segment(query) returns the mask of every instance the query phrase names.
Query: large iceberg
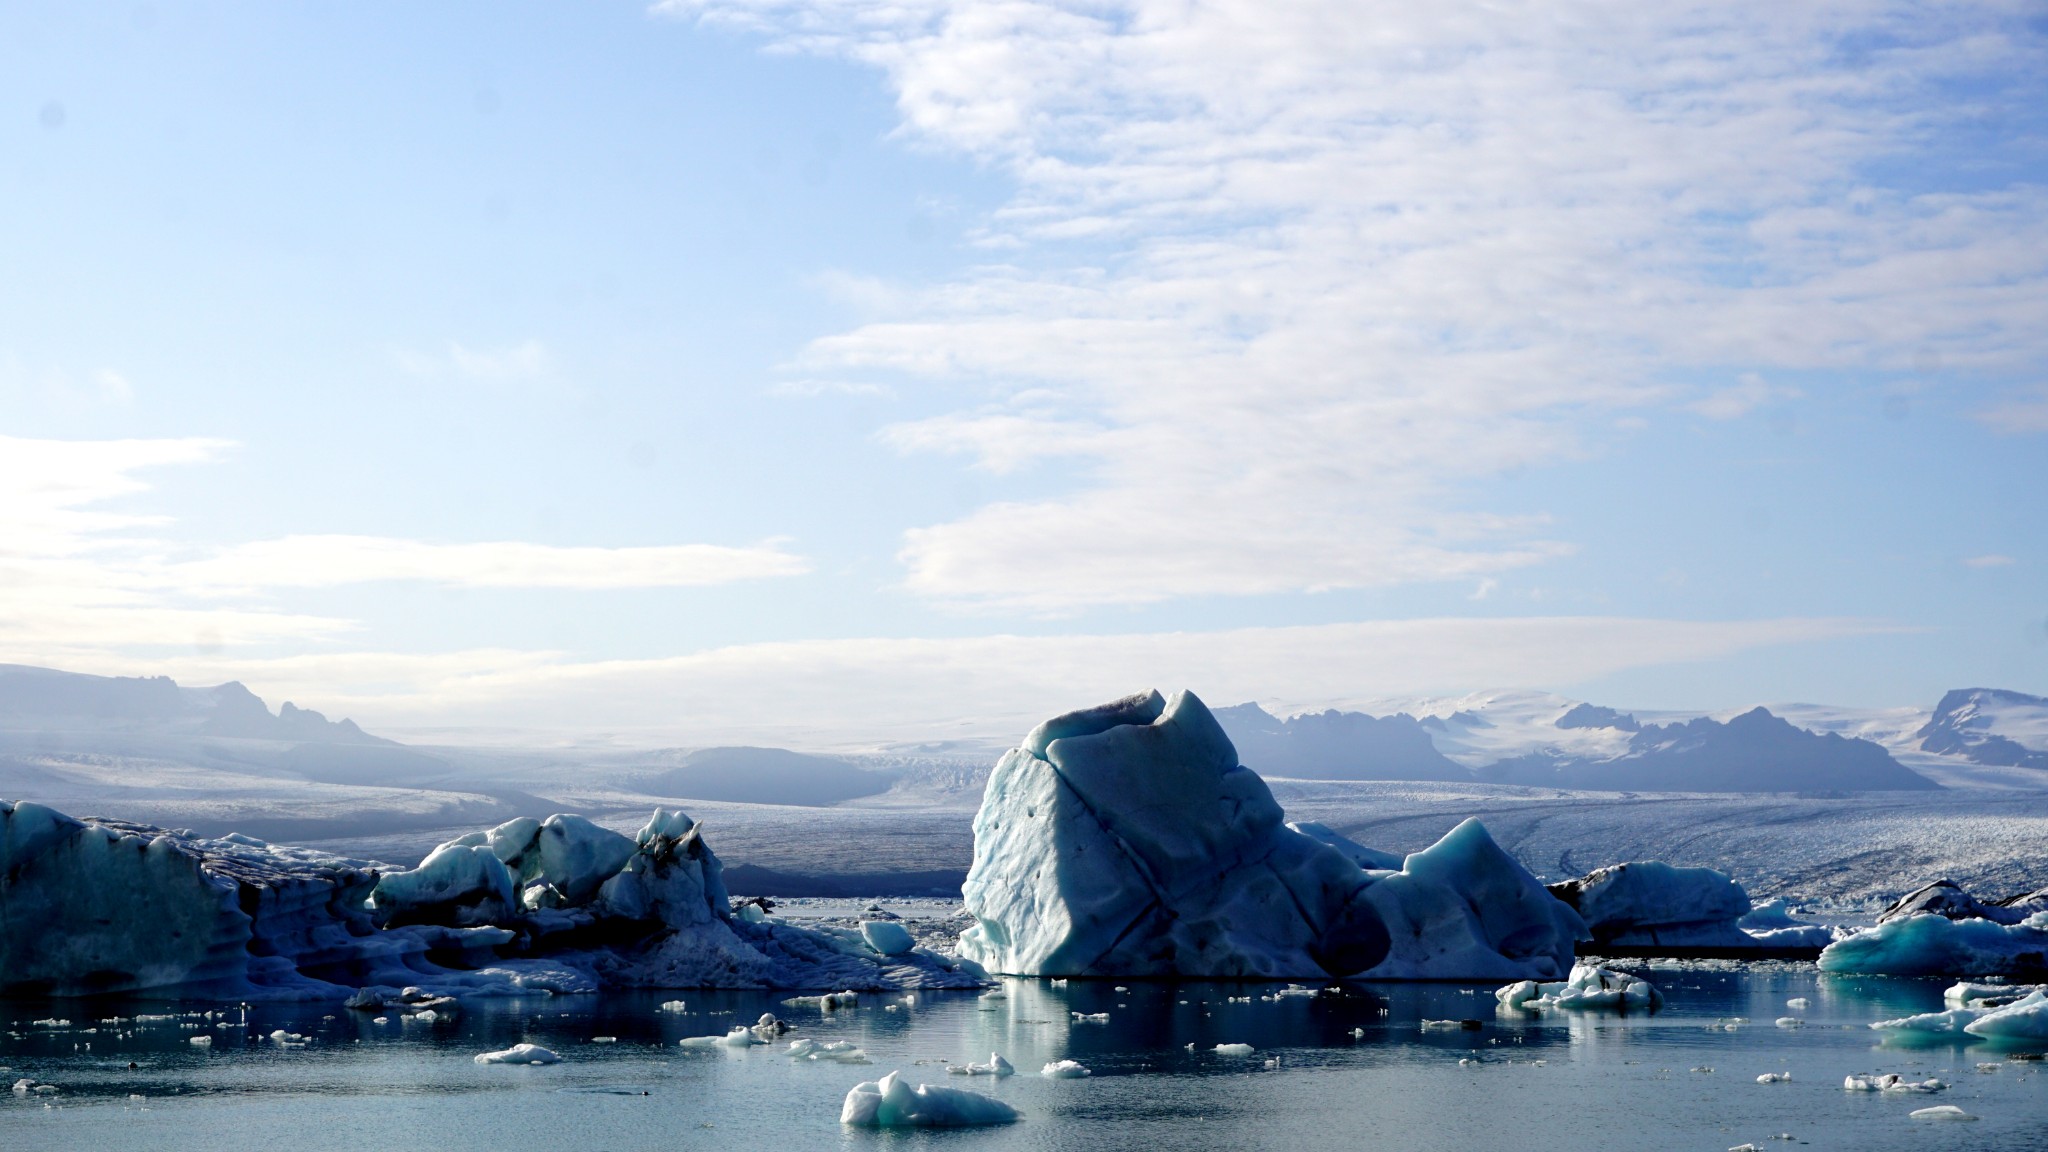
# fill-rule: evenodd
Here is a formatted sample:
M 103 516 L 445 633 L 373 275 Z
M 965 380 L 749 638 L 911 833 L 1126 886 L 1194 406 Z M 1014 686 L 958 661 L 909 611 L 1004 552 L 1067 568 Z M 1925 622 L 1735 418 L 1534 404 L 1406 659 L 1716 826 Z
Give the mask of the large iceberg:
M 849 1091 L 842 1105 L 841 1124 L 863 1127 L 889 1128 L 990 1126 L 1011 1123 L 1020 1118 L 1020 1112 L 1001 1101 L 976 1092 L 924 1084 L 913 1087 L 903 1082 L 898 1072 L 891 1072 L 878 1081 L 862 1082 Z
M 1385 858 L 1318 826 L 1290 827 L 1262 778 L 1239 764 L 1234 747 L 1209 711 L 1191 692 L 1164 698 L 1156 691 L 1046 720 L 997 763 L 975 821 L 975 854 L 963 895 L 976 923 L 961 936 L 961 954 L 993 971 L 1023 975 L 1260 978 L 1556 979 L 1567 972 L 1585 925 L 1470 819 L 1395 869 L 1365 866 Z
M 893 938 L 877 949 L 858 931 L 734 915 L 718 861 L 689 817 L 661 809 L 631 838 L 571 816 L 516 821 L 442 845 L 411 871 L 236 836 L 210 839 L 115 821 L 75 819 L 41 805 L 0 803 L 0 993 L 52 995 L 129 992 L 249 999 L 342 999 L 370 1006 L 432 996 L 590 992 L 606 986 L 859 989 L 980 986 L 975 967 Z
M 1723 873 L 1705 867 L 1677 867 L 1657 861 L 1639 861 L 1604 867 L 1577 879 L 1551 885 L 1548 891 L 1580 912 L 1597 946 L 1751 947 L 1756 943 L 1737 924 L 1753 907 L 1742 886 Z

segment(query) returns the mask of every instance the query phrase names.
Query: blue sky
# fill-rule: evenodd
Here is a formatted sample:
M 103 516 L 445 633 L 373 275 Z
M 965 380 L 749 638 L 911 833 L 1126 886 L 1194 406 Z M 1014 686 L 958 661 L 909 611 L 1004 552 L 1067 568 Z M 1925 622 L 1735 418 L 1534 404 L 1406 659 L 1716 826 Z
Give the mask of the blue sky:
M 1289 708 L 1515 684 L 1654 709 L 1791 699 L 1916 704 L 1968 682 L 2048 692 L 2048 187 L 2048 29 L 2022 5 L 1667 6 L 855 4 L 10 6 L 0 20 L 0 590 L 0 661 L 220 680 L 393 727 L 451 725 L 839 743 L 986 730 L 1153 683 Z

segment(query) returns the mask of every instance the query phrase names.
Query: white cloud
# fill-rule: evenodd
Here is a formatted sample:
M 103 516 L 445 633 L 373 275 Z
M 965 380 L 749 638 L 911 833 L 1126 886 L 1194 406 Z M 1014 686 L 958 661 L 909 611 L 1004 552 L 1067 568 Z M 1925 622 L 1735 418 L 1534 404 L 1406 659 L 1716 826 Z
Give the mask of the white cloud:
M 239 678 L 261 694 L 352 716 L 369 727 L 473 726 L 614 735 L 653 742 L 755 742 L 820 747 L 948 738 L 1014 740 L 1043 716 L 1149 687 L 1189 687 L 1219 706 L 1255 698 L 1286 710 L 1354 707 L 1379 697 L 1504 684 L 1557 688 L 1632 668 L 1717 658 L 1760 648 L 1895 631 L 1880 622 L 1834 619 L 1697 622 L 1612 618 L 1433 619 L 1137 635 L 991 636 L 933 639 L 868 638 L 749 644 L 654 660 L 579 661 L 560 653 L 499 650 L 415 655 L 363 652 L 266 660 L 190 656 L 149 666 L 191 684 Z
M 163 571 L 168 582 L 187 590 L 327 587 L 378 581 L 417 581 L 460 587 L 608 589 L 699 586 L 804 574 L 810 563 L 773 541 L 747 548 L 700 545 L 607 548 L 550 546 L 523 542 L 435 543 L 393 538 L 340 535 L 303 535 L 233 546 L 203 560 L 167 566 Z
M 326 641 L 354 630 L 353 621 L 284 611 L 259 599 L 265 591 L 404 579 L 465 587 L 605 589 L 702 586 L 801 574 L 810 564 L 775 539 L 751 546 L 560 547 L 521 542 L 433 543 L 380 537 L 303 535 L 210 550 L 175 541 L 171 517 L 108 510 L 107 503 L 144 494 L 150 485 L 140 474 L 164 466 L 208 463 L 231 447 L 226 441 L 199 439 L 52 441 L 0 436 L 0 641 L 34 663 L 74 663 L 107 651 L 170 647 L 220 650 L 260 643 Z
M 1756 373 L 1744 373 L 1736 384 L 1710 393 L 1704 397 L 1687 405 L 1691 411 L 1715 420 L 1732 420 L 1774 403 L 1797 398 L 1803 394 L 1796 388 L 1773 386 Z
M 2010 566 L 2015 563 L 2014 558 L 2001 554 L 1986 554 L 1965 558 L 1963 562 L 1966 566 L 1979 569 Z
M 664 11 L 752 28 L 779 46 L 866 62 L 887 76 L 907 135 L 1005 169 L 1017 193 L 980 231 L 988 250 L 1030 255 L 921 292 L 867 292 L 887 315 L 812 344 L 798 364 L 807 374 L 923 377 L 972 389 L 1050 394 L 1059 420 L 1005 424 L 982 408 L 889 430 L 899 446 L 968 451 L 999 472 L 1045 459 L 1072 472 L 1060 495 L 989 506 L 905 537 L 906 586 L 925 595 L 1035 608 L 1481 577 L 1561 553 L 1538 520 L 1490 518 L 1472 497 L 1474 480 L 1583 453 L 1623 411 L 1686 400 L 1668 379 L 1710 371 L 1902 367 L 1930 353 L 1957 371 L 2010 372 L 2048 355 L 2038 304 L 2048 277 L 2048 189 L 1916 193 L 1868 183 L 1869 162 L 1910 152 L 1992 96 L 1958 96 L 1974 79 L 2035 66 L 2019 6 L 1934 7 L 1904 0 L 1834 0 L 1798 5 L 1542 3 L 1102 3 L 807 0 L 673 0 Z M 1701 413 L 1725 419 L 1785 394 L 1757 381 L 1696 402 Z

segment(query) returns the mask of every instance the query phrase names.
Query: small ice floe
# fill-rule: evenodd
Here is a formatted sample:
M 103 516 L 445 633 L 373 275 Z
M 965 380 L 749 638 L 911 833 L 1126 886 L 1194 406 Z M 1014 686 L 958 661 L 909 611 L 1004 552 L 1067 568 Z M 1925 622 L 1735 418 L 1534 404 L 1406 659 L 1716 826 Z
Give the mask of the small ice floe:
M 1068 987 L 1069 982 L 1067 978 L 1054 978 L 1049 981 L 1051 987 L 1060 988 Z
M 686 1012 L 687 1008 L 686 1002 L 681 1000 L 673 1000 L 664 1002 L 658 1007 L 658 1011 L 679 1014 Z
M 678 1042 L 680 1047 L 696 1049 L 705 1049 L 721 1047 L 746 1048 L 767 1042 L 756 1035 L 752 1029 L 745 1027 L 736 1027 L 723 1035 L 697 1036 L 684 1038 Z
M 1924 1081 L 1910 1081 L 1897 1074 L 1863 1076 L 1852 1074 L 1845 1078 L 1843 1088 L 1849 1091 L 1870 1091 L 1900 1093 L 1930 1093 L 1942 1090 L 1948 1086 L 1938 1079 L 1931 1078 Z
M 613 1044 L 617 1043 L 617 1036 L 596 1036 L 591 1038 L 590 1042 L 594 1044 Z
M 1911 1119 L 1933 1121 L 1976 1121 L 1978 1117 L 1952 1105 L 1942 1105 L 1914 1110 L 1908 1114 Z
M 1697 1074 L 1712 1074 L 1715 1070 L 1712 1066 L 1695 1066 L 1690 1069 L 1691 1072 Z
M 2048 993 L 2036 988 L 2023 998 L 1991 1009 L 1965 1027 L 1965 1031 L 1973 1035 L 2006 1039 L 2048 1039 Z
M 27 1095 L 34 1087 L 36 1082 L 32 1079 L 24 1078 L 17 1080 L 12 1087 L 12 1092 L 17 1095 Z
M 1980 1062 L 1976 1064 L 1976 1071 L 1981 1074 L 1996 1074 L 2001 1070 L 2002 1066 L 1999 1062 Z
M 1047 1063 L 1041 1070 L 1040 1075 L 1045 1078 L 1060 1079 L 1083 1078 L 1091 1075 L 1091 1071 L 1076 1061 L 1068 1059 Z
M 1752 1142 L 1730 1147 L 1729 1152 L 1763 1152 L 1762 1147 Z
M 1571 1010 L 1654 1011 L 1663 1005 L 1663 995 L 1649 982 L 1638 977 L 1579 963 L 1573 967 L 1567 980 L 1559 982 L 1520 981 L 1498 989 L 1494 995 L 1500 1009 L 1512 1011 Z
M 1804 1026 L 1804 1021 L 1796 1017 L 1788 1016 L 1778 1018 L 1774 1023 L 1779 1029 L 1796 1029 Z
M 1792 1079 L 1790 1072 L 1771 1072 L 1762 1074 L 1756 1077 L 1756 1082 L 1760 1084 L 1787 1083 Z
M 1441 1019 L 1423 1019 L 1420 1024 L 1420 1029 L 1425 1032 L 1436 1031 L 1459 1031 L 1464 1029 L 1464 1024 L 1461 1020 Z
M 1000 1078 L 1015 1074 L 1015 1068 L 999 1053 L 991 1053 L 988 1063 L 972 1063 L 962 1066 L 948 1066 L 948 1073 L 958 1075 L 988 1075 Z
M 1213 1050 L 1217 1055 L 1232 1056 L 1251 1056 L 1255 1050 L 1253 1046 L 1247 1043 L 1225 1043 L 1216 1045 Z
M 813 1007 L 828 1012 L 843 1008 L 856 1007 L 858 1000 L 858 993 L 850 990 L 814 996 L 804 996 L 789 998 L 782 1001 L 785 1006 L 794 1007 Z
M 198 1047 L 210 1047 L 213 1043 L 213 1036 L 201 1034 L 193 1036 L 188 1038 L 188 1044 Z
M 842 1109 L 841 1124 L 873 1128 L 966 1127 L 1005 1124 L 1018 1120 L 1021 1114 L 1006 1103 L 979 1093 L 933 1085 L 907 1086 L 900 1078 L 900 1073 L 893 1071 L 878 1081 L 858 1083 L 846 1096 Z
M 979 999 L 983 1001 L 1003 1000 L 1008 998 L 1006 989 L 1001 986 L 996 986 L 981 994 Z
M 1282 1065 L 1282 1061 L 1280 1056 L 1275 1056 L 1265 1059 L 1263 1067 L 1268 1070 L 1278 1070 Z
M 521 1043 L 504 1050 L 482 1053 L 473 1057 L 475 1064 L 547 1065 L 560 1062 L 560 1057 L 549 1049 L 530 1043 Z
M 281 1046 L 304 1046 L 310 1042 L 309 1037 L 282 1029 L 278 1029 L 269 1034 L 268 1039 Z
M 1071 1013 L 1074 1023 L 1099 1023 L 1108 1024 L 1110 1017 L 1108 1013 L 1085 1013 L 1076 1011 Z
M 869 1060 L 865 1051 L 852 1043 L 843 1041 L 821 1042 L 806 1037 L 790 1041 L 786 1055 L 792 1059 L 804 1059 L 851 1064 L 868 1064 Z
M 762 1043 L 771 1043 L 789 1030 L 789 1026 L 770 1013 L 763 1013 L 750 1030 Z
M 1804 997 L 1789 998 L 1786 1002 L 1786 1007 L 1794 1011 L 1806 1011 L 1810 1005 L 1808 999 Z

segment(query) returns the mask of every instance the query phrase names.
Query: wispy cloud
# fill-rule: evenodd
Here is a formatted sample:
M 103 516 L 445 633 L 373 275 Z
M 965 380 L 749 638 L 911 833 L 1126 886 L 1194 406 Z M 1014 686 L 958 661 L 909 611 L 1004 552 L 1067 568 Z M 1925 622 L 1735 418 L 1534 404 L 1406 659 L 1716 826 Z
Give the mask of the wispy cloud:
M 415 581 L 458 587 L 604 589 L 701 586 L 803 574 L 810 564 L 775 540 L 751 547 L 692 545 L 640 547 L 561 547 L 521 542 L 436 543 L 394 538 L 341 535 L 305 535 L 233 546 L 204 559 L 165 566 L 164 579 L 184 590 L 328 587 L 379 581 Z
M 552 367 L 548 350 L 537 340 L 528 340 L 508 346 L 477 348 L 452 340 L 435 352 L 401 349 L 393 353 L 401 369 L 420 377 L 456 377 L 485 382 L 499 382 L 531 379 L 544 375 Z
M 1774 403 L 1798 398 L 1802 393 L 1796 388 L 1774 386 L 1755 373 L 1744 373 L 1735 385 L 1716 390 L 1687 405 L 1689 410 L 1713 420 L 1733 420 Z
M 2048 432 L 2048 386 L 2038 386 L 2013 394 L 2003 401 L 1975 414 L 1979 421 L 1994 431 L 2006 434 L 2020 434 Z
M 172 518 L 111 510 L 107 505 L 148 491 L 147 472 L 167 466 L 211 463 L 233 445 L 206 439 L 55 441 L 0 436 L 0 642 L 41 662 L 156 647 L 219 649 L 266 642 L 327 640 L 354 630 L 354 621 L 282 611 L 264 599 L 266 591 L 400 580 L 464 587 L 603 589 L 700 586 L 790 576 L 809 571 L 809 562 L 777 539 L 742 547 L 697 544 L 641 547 L 562 547 L 523 542 L 439 543 L 381 537 L 307 534 L 213 549 L 178 541 Z
M 965 451 L 998 471 L 1042 460 L 1073 473 L 1060 495 L 1005 502 L 907 534 L 907 587 L 930 596 L 1034 608 L 1484 577 L 1565 552 L 1538 520 L 1491 517 L 1473 495 L 1475 480 L 1597 449 L 1584 440 L 1622 411 L 1688 403 L 1679 373 L 1902 367 L 1932 354 L 1957 371 L 2001 372 L 2040 363 L 2048 347 L 2038 308 L 2048 276 L 2048 190 L 1928 191 L 1874 184 L 1872 162 L 1910 153 L 1959 118 L 1983 114 L 1983 76 L 2024 75 L 2039 62 L 2020 7 L 1839 0 L 1804 5 L 1612 4 L 1097 3 L 808 0 L 672 0 L 662 11 L 750 28 L 779 46 L 860 61 L 881 70 L 896 94 L 903 134 L 1007 170 L 1017 193 L 978 235 L 1009 260 L 889 303 L 876 321 L 812 343 L 801 366 L 810 375 L 918 378 L 1057 398 L 1058 421 L 1002 425 L 981 409 L 890 430 L 898 445 Z M 1695 402 L 1700 414 L 1727 419 L 1783 395 L 1758 381 Z
M 1968 567 L 1982 569 L 2010 566 L 2016 562 L 2013 557 L 2001 554 L 1985 554 L 1966 558 L 1962 561 Z

